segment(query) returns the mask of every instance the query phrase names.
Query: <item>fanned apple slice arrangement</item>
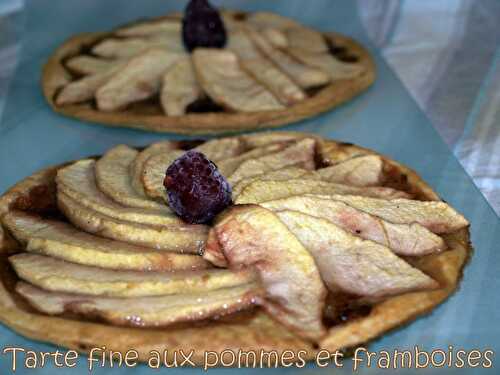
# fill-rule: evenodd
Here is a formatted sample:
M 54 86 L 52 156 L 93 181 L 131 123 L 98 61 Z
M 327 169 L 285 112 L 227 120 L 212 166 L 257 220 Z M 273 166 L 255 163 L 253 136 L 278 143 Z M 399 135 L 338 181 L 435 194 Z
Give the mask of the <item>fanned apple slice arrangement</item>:
M 267 12 L 241 13 L 224 10 L 220 12 L 210 6 L 206 0 L 192 0 L 183 16 L 172 15 L 119 28 L 110 33 L 97 35 L 89 40 L 89 36 L 72 39 L 57 52 L 47 65 L 44 74 L 44 90 L 48 100 L 58 111 L 92 121 L 114 123 L 160 131 L 209 132 L 276 125 L 290 122 L 322 112 L 350 98 L 367 88 L 374 79 L 373 65 L 367 52 L 350 40 L 339 35 L 324 34 L 283 16 Z M 198 112 L 212 112 L 213 118 L 203 118 Z
M 19 280 L 14 290 L 41 313 L 52 315 L 75 314 L 84 319 L 98 319 L 114 326 L 161 327 L 185 321 L 201 321 L 212 324 L 223 317 L 260 309 L 275 321 L 303 340 L 321 343 L 330 331 L 351 323 L 351 319 L 341 318 L 347 309 L 370 306 L 374 308 L 393 297 L 420 291 L 433 291 L 445 287 L 430 269 L 421 266 L 422 261 L 450 251 L 448 236 L 468 227 L 467 220 L 446 203 L 438 200 L 422 200 L 425 194 L 398 182 L 405 189 L 399 190 L 392 172 L 395 163 L 363 148 L 326 141 L 307 134 L 271 133 L 224 138 L 203 142 L 161 141 L 139 151 L 124 145 L 115 146 L 100 158 L 80 160 L 59 168 L 55 177 L 58 214 L 40 215 L 13 207 L 1 216 L 4 227 L 22 246 L 23 251 L 10 257 L 10 262 Z

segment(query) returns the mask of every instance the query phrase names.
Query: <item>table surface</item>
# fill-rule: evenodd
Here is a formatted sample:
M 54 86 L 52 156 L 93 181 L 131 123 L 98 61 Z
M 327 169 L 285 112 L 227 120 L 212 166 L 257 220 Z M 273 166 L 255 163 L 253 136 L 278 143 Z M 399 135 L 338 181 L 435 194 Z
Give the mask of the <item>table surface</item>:
M 459 291 L 431 314 L 414 322 L 409 326 L 388 334 L 370 346 L 372 350 L 412 348 L 415 344 L 426 350 L 452 347 L 468 349 L 500 349 L 499 300 L 497 291 L 500 287 L 497 271 L 500 264 L 500 255 L 496 248 L 500 240 L 500 220 L 438 133 L 366 34 L 353 3 L 328 0 L 315 0 L 305 7 L 303 1 L 296 0 L 278 1 L 217 1 L 228 6 L 250 10 L 273 10 L 324 30 L 333 29 L 354 37 L 367 45 L 376 58 L 378 80 L 369 91 L 339 109 L 284 129 L 306 131 L 372 148 L 406 164 L 417 170 L 442 197 L 466 216 L 471 222 L 471 232 L 475 253 L 464 273 L 463 282 Z M 90 1 L 39 0 L 28 3 L 15 23 L 24 22 L 22 34 L 22 51 L 5 102 L 0 128 L 0 193 L 22 178 L 45 166 L 100 153 L 119 143 L 142 145 L 164 138 L 178 139 L 178 136 L 165 136 L 132 130 L 105 128 L 66 118 L 52 112 L 44 101 L 39 88 L 40 69 L 55 47 L 72 34 L 85 31 L 104 30 L 137 18 L 159 15 L 175 8 L 180 9 L 184 3 L 149 0 L 138 2 L 111 0 L 104 2 Z M 0 330 L 0 347 L 14 345 L 37 350 L 55 350 L 52 346 L 31 341 L 2 326 Z M 48 367 L 37 371 L 21 369 L 17 373 L 53 374 L 53 368 Z M 0 373 L 7 373 L 10 364 L 0 352 Z M 87 373 L 84 362 L 70 373 Z M 306 370 L 311 373 L 328 373 L 331 369 L 322 370 L 310 367 Z M 146 375 L 150 370 L 142 365 L 133 372 Z M 103 369 L 95 373 L 116 374 L 119 370 Z M 278 369 L 284 373 L 294 373 L 296 369 Z M 375 373 L 376 369 L 365 369 L 360 373 Z M 202 373 L 197 369 L 183 369 L 184 371 Z M 418 373 L 434 373 L 430 370 Z M 324 9 L 335 9 L 329 13 Z

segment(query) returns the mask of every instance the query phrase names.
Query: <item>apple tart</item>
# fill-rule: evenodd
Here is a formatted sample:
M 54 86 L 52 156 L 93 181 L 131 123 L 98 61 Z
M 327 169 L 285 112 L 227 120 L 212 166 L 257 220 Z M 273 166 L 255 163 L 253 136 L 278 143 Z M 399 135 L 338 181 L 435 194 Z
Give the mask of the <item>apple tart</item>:
M 44 95 L 54 110 L 68 116 L 105 125 L 130 127 L 161 132 L 173 132 L 189 134 L 237 131 L 283 125 L 317 115 L 353 98 L 371 85 L 375 78 L 374 64 L 368 52 L 354 40 L 340 34 L 320 32 L 288 18 L 269 12 L 248 13 L 214 9 L 204 0 L 192 0 L 184 14 L 173 14 L 120 27 L 109 32 L 88 33 L 74 36 L 57 49 L 45 66 L 42 79 Z
M 94 347 L 104 346 L 115 351 L 138 350 L 143 361 L 151 350 L 195 350 L 194 361 L 202 363 L 205 351 L 305 350 L 311 360 L 319 349 L 346 350 L 362 345 L 432 309 L 457 289 L 463 268 L 471 252 L 467 219 L 438 197 L 412 170 L 372 151 L 354 145 L 327 140 L 310 134 L 277 132 L 245 135 L 206 141 L 160 141 L 140 150 L 120 144 L 99 157 L 81 160 L 42 170 L 17 184 L 0 198 L 1 240 L 0 321 L 23 335 L 85 352 Z

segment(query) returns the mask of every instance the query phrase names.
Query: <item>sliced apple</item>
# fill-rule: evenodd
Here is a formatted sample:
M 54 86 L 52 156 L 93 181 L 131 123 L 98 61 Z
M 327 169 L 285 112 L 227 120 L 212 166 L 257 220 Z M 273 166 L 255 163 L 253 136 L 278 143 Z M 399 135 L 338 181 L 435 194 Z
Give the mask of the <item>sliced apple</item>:
M 170 18 L 168 19 L 164 19 L 157 21 L 143 22 L 129 26 L 123 27 L 115 31 L 115 35 L 122 36 L 128 37 L 135 36 L 141 37 L 146 36 L 150 36 L 156 34 L 174 33 L 181 39 L 182 21 Z
M 254 205 L 234 206 L 225 212 L 212 229 L 215 232 L 222 251 L 231 269 L 251 268 L 256 270 L 266 292 L 266 297 L 262 305 L 270 315 L 302 337 L 310 339 L 319 339 L 325 332 L 321 318 L 326 295 L 326 291 L 313 258 L 307 250 L 272 212 L 259 206 Z
M 421 201 L 405 199 L 395 199 L 390 201 L 371 197 L 348 195 L 330 195 L 329 199 L 340 201 L 358 209 L 393 223 L 404 224 L 418 223 L 435 233 L 450 233 L 468 226 L 469 222 L 459 213 L 449 205 L 441 201 Z
M 73 71 L 80 74 L 89 75 L 105 72 L 119 64 L 124 64 L 124 60 L 116 60 L 102 59 L 86 55 L 81 55 L 73 57 L 67 60 L 65 64 L 68 67 Z
M 228 49 L 232 50 L 239 58 L 241 67 L 261 84 L 265 86 L 268 90 L 272 92 L 275 97 L 279 99 L 281 103 L 288 106 L 293 104 L 306 98 L 305 94 L 298 85 L 259 52 L 252 41 L 244 30 L 240 29 L 231 33 L 229 41 Z
M 142 184 L 146 195 L 151 198 L 160 201 L 168 202 L 166 190 L 163 184 L 167 169 L 174 161 L 186 152 L 182 150 L 170 150 L 170 151 L 153 155 L 145 161 L 143 168 L 143 172 L 141 176 Z
M 78 103 L 93 99 L 98 89 L 105 84 L 118 72 L 125 66 L 125 62 L 121 61 L 121 62 L 114 63 L 110 69 L 90 75 L 84 77 L 75 81 L 71 82 L 62 88 L 61 92 L 56 96 L 56 104 L 61 105 Z
M 114 325 L 142 327 L 159 327 L 179 322 L 196 321 L 216 316 L 221 316 L 250 308 L 262 294 L 256 284 L 251 284 L 207 292 L 193 293 L 182 295 L 172 295 L 135 298 L 131 299 L 125 298 L 101 297 L 55 292 L 48 292 L 20 281 L 16 286 L 16 291 L 28 300 L 33 307 L 44 313 L 54 315 L 61 314 L 66 312 L 96 317 Z
M 18 241 L 26 245 L 26 251 L 41 254 L 75 263 L 91 266 L 114 269 L 164 271 L 201 269 L 209 267 L 207 263 L 199 256 L 172 253 L 101 238 L 79 230 L 69 224 L 52 220 L 48 220 L 17 211 L 11 211 L 3 217 L 4 224 Z
M 125 66 L 117 72 L 102 86 L 97 91 L 95 96 L 99 109 L 103 111 L 113 111 L 122 108 L 131 103 L 149 98 L 158 92 L 160 88 L 161 79 L 164 74 L 182 55 L 158 49 L 150 49 L 142 54 L 129 60 Z
M 213 101 L 230 110 L 245 112 L 253 112 L 275 110 L 283 109 L 284 107 L 274 95 L 241 68 L 237 56 L 232 52 L 227 50 L 207 49 L 198 48 L 192 54 L 194 65 L 198 80 L 204 91 Z
M 173 64 L 171 68 L 167 70 L 162 79 L 162 86 L 160 95 L 160 99 L 164 112 L 170 116 L 180 116 L 185 114 L 187 106 L 202 96 L 203 93 L 200 86 L 197 81 L 193 66 L 190 57 L 183 57 Z
M 215 139 L 207 141 L 194 149 L 197 151 L 203 153 L 206 157 L 212 161 L 217 162 L 225 160 L 236 156 L 241 153 L 244 149 L 244 145 L 240 139 L 235 137 L 231 137 L 229 138 L 219 139 Z
M 241 164 L 229 178 L 229 182 L 233 185 L 246 178 L 266 173 L 275 170 L 291 166 L 299 166 L 305 169 L 312 170 L 315 166 L 315 149 L 316 141 L 310 138 L 306 138 L 288 146 L 283 150 L 274 154 L 265 155 L 261 157 L 247 160 Z
M 242 271 L 234 272 L 227 270 L 210 270 L 163 272 L 148 272 L 113 270 L 85 266 L 41 255 L 23 253 L 9 257 L 9 261 L 17 274 L 21 279 L 33 285 L 48 291 L 112 297 L 139 297 L 204 292 L 243 285 L 256 282 L 256 277 L 252 272 Z
M 271 27 L 267 27 L 263 29 L 262 28 L 261 32 L 264 37 L 275 47 L 283 49 L 289 47 L 289 42 L 285 33 L 282 31 L 276 28 Z
M 365 69 L 361 63 L 347 63 L 339 60 L 327 52 L 321 53 L 310 52 L 305 50 L 302 48 L 290 48 L 286 51 L 296 59 L 302 63 L 308 66 L 320 69 L 329 75 L 332 80 L 338 80 L 351 79 L 360 75 Z
M 408 197 L 407 193 L 387 187 L 359 187 L 322 181 L 299 179 L 292 179 L 284 181 L 256 181 L 246 186 L 234 202 L 238 204 L 260 203 L 296 195 L 311 194 L 325 195 L 332 194 L 345 194 L 378 197 L 387 200 Z
M 312 254 L 319 268 L 322 279 L 331 291 L 342 291 L 359 297 L 378 298 L 418 290 L 433 289 L 439 286 L 437 282 L 418 269 L 413 267 L 397 256 L 386 247 L 379 244 L 356 237 L 327 220 L 293 211 L 280 211 L 275 214 Z
M 342 202 L 311 195 L 307 196 L 295 196 L 273 201 L 261 203 L 262 206 L 275 212 L 287 210 L 300 212 L 308 215 L 325 219 L 358 237 L 376 242 L 391 249 L 394 253 L 406 256 L 419 256 L 437 252 L 446 249 L 446 245 L 443 239 L 419 224 L 394 224 L 354 208 Z
M 275 13 L 262 11 L 260 12 L 254 12 L 249 15 L 246 20 L 249 23 L 254 25 L 258 28 L 261 29 L 265 27 L 270 27 L 278 29 L 284 29 L 302 26 L 298 22 L 292 19 Z
M 137 154 L 134 160 L 130 166 L 130 175 L 131 183 L 134 189 L 140 196 L 145 197 L 146 196 L 142 182 L 142 176 L 143 172 L 144 164 L 149 157 L 159 154 L 169 152 L 173 150 L 178 148 L 178 143 L 171 141 L 160 141 L 152 144 Z
M 115 219 L 129 221 L 141 224 L 147 224 L 172 227 L 174 225 L 184 225 L 183 221 L 173 213 L 157 210 L 125 207 L 118 204 L 99 191 L 96 185 L 94 171 L 95 161 L 91 159 L 77 161 L 71 165 L 59 170 L 57 174 L 56 180 L 58 192 L 62 192 L 82 205 L 90 209 Z
M 297 83 L 303 89 L 324 85 L 330 82 L 330 75 L 320 69 L 305 65 L 279 49 L 275 48 L 270 42 L 257 31 L 251 28 L 246 28 L 248 34 L 260 51 L 285 73 Z
M 58 206 L 72 224 L 85 231 L 107 238 L 152 248 L 159 250 L 190 254 L 200 254 L 204 246 L 207 235 L 207 227 L 200 225 L 174 225 L 170 227 L 136 224 L 132 222 L 117 220 L 101 214 L 85 207 L 63 193 L 59 192 L 57 195 Z
M 286 29 L 286 36 L 288 40 L 289 47 L 292 49 L 296 49 L 300 51 L 304 51 L 306 53 L 320 53 L 329 54 L 329 48 L 325 38 L 322 33 L 307 27 L 301 25 L 300 27 L 293 27 Z
M 95 166 L 96 182 L 99 189 L 109 197 L 118 203 L 128 207 L 145 208 L 162 210 L 166 212 L 170 212 L 169 208 L 165 205 L 144 197 L 137 193 L 132 184 L 130 174 L 131 166 L 135 159 L 138 155 L 138 151 L 125 145 L 118 145 L 108 151 L 97 161 Z
M 348 185 L 363 186 L 378 185 L 383 182 L 383 168 L 384 164 L 382 158 L 377 155 L 367 155 L 365 156 L 355 157 L 329 167 L 318 169 L 315 173 L 323 180 L 331 182 L 343 183 Z
M 162 33 L 149 37 L 113 38 L 109 38 L 102 41 L 92 48 L 92 53 L 98 56 L 109 58 L 131 58 L 142 54 L 151 49 L 156 49 L 171 53 L 185 54 L 185 52 L 180 33 L 166 32 L 168 33 Z

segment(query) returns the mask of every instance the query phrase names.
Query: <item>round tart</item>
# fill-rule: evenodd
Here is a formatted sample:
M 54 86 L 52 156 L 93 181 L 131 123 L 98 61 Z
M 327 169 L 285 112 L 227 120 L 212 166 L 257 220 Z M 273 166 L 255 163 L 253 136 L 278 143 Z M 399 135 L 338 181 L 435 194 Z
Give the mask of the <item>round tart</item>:
M 139 151 L 124 145 L 114 147 L 103 156 L 69 163 L 40 171 L 17 184 L 0 198 L 2 281 L 0 285 L 0 321 L 25 336 L 83 351 L 102 346 L 124 352 L 135 348 L 146 361 L 151 350 L 195 351 L 193 359 L 201 365 L 205 351 L 306 351 L 310 360 L 319 349 L 346 350 L 360 346 L 436 307 L 457 289 L 463 268 L 471 252 L 467 220 L 437 196 L 412 170 L 376 153 L 354 145 L 327 140 L 309 134 L 276 132 L 245 135 L 202 142 L 158 142 Z M 207 224 L 190 224 L 181 220 L 169 207 L 163 180 L 167 167 L 188 149 L 195 149 L 214 162 L 231 185 L 233 203 Z
M 117 28 L 109 32 L 88 33 L 74 36 L 57 49 L 45 66 L 42 81 L 44 95 L 54 110 L 65 115 L 110 126 L 122 126 L 154 131 L 193 134 L 227 132 L 279 126 L 298 121 L 326 111 L 349 100 L 369 87 L 375 79 L 374 64 L 368 52 L 354 40 L 336 33 L 322 33 L 283 16 L 266 12 L 247 13 L 221 10 L 220 14 L 226 33 L 226 40 L 222 48 L 207 47 L 205 43 L 188 50 L 183 41 L 183 14 L 173 14 Z

